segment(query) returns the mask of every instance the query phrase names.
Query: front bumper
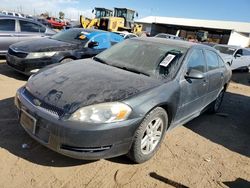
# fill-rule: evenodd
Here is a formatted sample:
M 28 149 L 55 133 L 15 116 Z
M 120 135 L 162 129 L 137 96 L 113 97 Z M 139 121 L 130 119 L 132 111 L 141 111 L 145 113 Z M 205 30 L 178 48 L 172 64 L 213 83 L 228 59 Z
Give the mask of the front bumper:
M 59 59 L 55 57 L 46 57 L 42 58 L 32 59 L 21 58 L 7 53 L 6 57 L 6 61 L 9 66 L 17 71 L 21 73 L 29 76 L 35 73 L 34 70 L 38 69 L 38 70 L 46 66 L 51 64 L 58 63 L 59 61 Z
M 35 127 L 31 128 L 21 123 L 22 126 L 30 136 L 45 146 L 61 154 L 74 158 L 92 160 L 104 158 L 110 158 L 128 153 L 131 146 L 134 134 L 143 118 L 137 118 L 115 123 L 105 124 L 97 124 L 74 122 L 58 118 L 34 105 L 27 97 L 23 95 L 24 87 L 18 90 L 15 100 L 15 103 L 19 109 L 21 109 L 36 119 L 36 123 Z

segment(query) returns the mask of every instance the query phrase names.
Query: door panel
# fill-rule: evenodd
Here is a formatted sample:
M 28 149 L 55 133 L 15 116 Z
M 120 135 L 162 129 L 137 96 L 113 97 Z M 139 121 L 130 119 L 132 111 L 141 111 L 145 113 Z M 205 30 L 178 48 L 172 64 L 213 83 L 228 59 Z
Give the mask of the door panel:
M 176 119 L 177 122 L 185 121 L 185 119 L 187 119 L 203 109 L 205 107 L 206 95 L 208 88 L 208 78 L 205 72 L 206 72 L 206 64 L 203 52 L 199 49 L 194 49 L 190 54 L 187 61 L 185 70 L 180 81 L 180 100 L 179 109 L 177 110 Z M 204 78 L 202 79 L 185 79 L 185 73 L 186 75 L 191 69 L 194 70 L 202 72 L 204 74 Z
M 223 86 L 224 74 L 224 68 L 222 67 L 221 66 L 219 62 L 218 55 L 214 52 L 209 50 L 205 50 L 205 56 L 207 64 L 208 71 L 207 74 L 209 81 L 207 97 L 206 104 L 208 104 L 215 100 L 217 97 L 220 91 Z

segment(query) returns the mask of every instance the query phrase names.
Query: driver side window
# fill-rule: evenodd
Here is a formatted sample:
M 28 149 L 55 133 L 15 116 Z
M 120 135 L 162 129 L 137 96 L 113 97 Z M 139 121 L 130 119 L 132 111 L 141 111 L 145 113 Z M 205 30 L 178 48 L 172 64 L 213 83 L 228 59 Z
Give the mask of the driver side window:
M 203 73 L 206 71 L 206 62 L 205 64 L 204 56 L 202 50 L 198 49 L 194 49 L 191 53 L 191 55 L 190 55 L 188 60 L 187 71 L 190 72 L 190 70 L 195 70 L 199 71 Z

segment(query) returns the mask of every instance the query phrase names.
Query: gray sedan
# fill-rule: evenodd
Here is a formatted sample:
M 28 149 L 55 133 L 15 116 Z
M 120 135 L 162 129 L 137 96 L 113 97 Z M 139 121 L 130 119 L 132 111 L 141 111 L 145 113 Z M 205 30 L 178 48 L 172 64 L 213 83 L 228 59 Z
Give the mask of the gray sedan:
M 176 40 L 153 38 L 132 38 L 119 43 L 91 59 L 79 60 L 56 66 L 32 76 L 24 87 L 20 88 L 17 92 L 15 103 L 19 111 L 20 123 L 30 136 L 42 144 L 55 151 L 68 156 L 81 159 L 94 159 L 107 158 L 127 154 L 135 163 L 141 163 L 150 159 L 159 148 L 164 137 L 165 132 L 198 116 L 207 108 L 210 112 L 218 111 L 231 76 L 231 70 L 223 61 L 215 49 L 208 46 Z
M 28 40 L 29 40 L 42 37 L 51 36 L 55 34 L 56 32 L 41 24 L 39 22 L 33 21 L 29 19 L 11 16 L 0 16 L 0 55 L 5 55 L 7 52 L 10 45 L 21 41 Z

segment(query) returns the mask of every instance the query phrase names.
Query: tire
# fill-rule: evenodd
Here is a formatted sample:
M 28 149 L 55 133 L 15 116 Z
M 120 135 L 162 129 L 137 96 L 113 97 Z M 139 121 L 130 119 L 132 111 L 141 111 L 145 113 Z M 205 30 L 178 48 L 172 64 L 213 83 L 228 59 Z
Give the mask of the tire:
M 66 58 L 62 60 L 61 59 L 60 63 L 66 63 L 74 60 L 70 58 Z
M 209 108 L 208 111 L 210 113 L 217 113 L 222 103 L 225 91 L 224 88 L 220 93 L 216 99 L 216 100 L 211 103 Z
M 168 123 L 168 116 L 166 112 L 163 108 L 159 107 L 157 107 L 151 111 L 144 119 L 138 128 L 135 133 L 135 136 L 130 150 L 128 154 L 129 158 L 136 163 L 142 163 L 148 160 L 153 157 L 153 155 L 157 152 L 164 137 Z

